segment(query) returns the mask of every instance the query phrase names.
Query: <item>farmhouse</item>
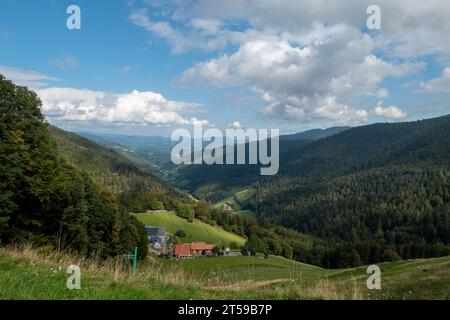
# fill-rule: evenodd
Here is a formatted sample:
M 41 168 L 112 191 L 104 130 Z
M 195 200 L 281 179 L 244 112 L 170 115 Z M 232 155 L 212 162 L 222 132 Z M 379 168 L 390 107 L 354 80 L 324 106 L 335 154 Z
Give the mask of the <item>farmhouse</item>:
M 174 256 L 178 258 L 187 258 L 192 256 L 191 253 L 191 245 L 189 244 L 176 244 L 174 247 Z
M 145 229 L 146 231 L 148 236 L 148 240 L 152 245 L 153 248 L 159 250 L 164 246 L 167 238 L 166 232 L 165 228 L 160 227 L 146 226 L 145 225 Z
M 191 254 L 194 255 L 198 255 L 211 254 L 214 247 L 214 245 L 205 243 L 206 242 L 192 242 L 191 245 Z
M 175 257 L 180 258 L 185 258 L 194 256 L 207 255 L 211 255 L 213 250 L 214 246 L 213 244 L 209 244 L 205 242 L 193 242 L 190 244 L 176 244 L 174 247 L 173 253 Z
M 227 203 L 224 203 L 223 206 L 223 210 L 232 212 L 233 211 L 234 211 L 232 207 L 232 206 Z

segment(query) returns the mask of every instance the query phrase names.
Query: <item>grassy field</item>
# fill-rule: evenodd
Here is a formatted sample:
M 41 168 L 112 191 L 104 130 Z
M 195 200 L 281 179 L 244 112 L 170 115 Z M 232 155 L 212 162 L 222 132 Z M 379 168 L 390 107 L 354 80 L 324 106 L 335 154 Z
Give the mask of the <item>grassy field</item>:
M 328 270 L 276 257 L 263 258 L 253 257 L 223 257 L 182 260 L 158 259 L 151 257 L 139 263 L 137 275 L 132 275 L 123 265 L 119 258 L 101 262 L 62 254 L 40 252 L 27 245 L 26 247 L 0 248 L 0 299 L 450 299 L 450 257 L 423 260 L 405 261 L 380 264 L 382 275 L 382 289 L 373 291 L 366 288 L 366 267 L 341 270 Z M 66 288 L 66 268 L 71 264 L 78 264 L 81 270 L 81 290 L 70 290 Z
M 305 277 L 312 279 L 316 279 L 320 277 L 325 277 L 334 273 L 335 271 L 324 269 L 306 264 L 300 263 L 280 257 L 274 256 L 269 256 L 268 258 L 258 257 L 229 257 L 224 256 L 220 257 L 195 259 L 179 260 L 169 262 L 179 266 L 188 273 L 200 276 L 207 277 L 215 275 L 222 275 L 225 281 L 258 280 L 265 280 L 288 279 L 293 278 L 298 279 Z
M 146 225 L 158 226 L 165 227 L 170 233 L 174 233 L 178 230 L 183 230 L 187 236 L 181 240 L 185 242 L 198 241 L 203 241 L 221 246 L 229 246 L 231 242 L 235 242 L 239 246 L 244 245 L 246 240 L 244 238 L 232 233 L 228 232 L 217 226 L 210 225 L 198 220 L 194 220 L 192 223 L 178 216 L 172 212 L 162 211 L 150 213 L 141 213 L 137 214 L 137 218 Z

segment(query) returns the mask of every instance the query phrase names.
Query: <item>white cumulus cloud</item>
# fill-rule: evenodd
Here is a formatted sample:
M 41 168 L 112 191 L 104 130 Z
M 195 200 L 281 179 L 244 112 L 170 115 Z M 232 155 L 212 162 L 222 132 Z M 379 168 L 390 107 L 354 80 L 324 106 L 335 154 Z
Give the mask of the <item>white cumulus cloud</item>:
M 407 113 L 403 111 L 399 108 L 395 106 L 383 107 L 379 104 L 374 110 L 375 114 L 381 116 L 392 119 L 396 119 L 396 120 L 405 118 L 407 115 Z
M 423 68 L 423 63 L 410 63 L 396 64 L 384 61 L 373 54 L 374 44 L 370 37 L 356 29 L 342 24 L 331 26 L 316 24 L 307 32 L 295 37 L 290 35 L 246 42 L 242 44 L 236 52 L 230 55 L 226 54 L 208 61 L 198 63 L 183 73 L 181 80 L 188 83 L 201 81 L 220 86 L 248 85 L 259 94 L 266 104 L 263 113 L 269 116 L 306 121 L 317 118 L 327 119 L 337 123 L 361 123 L 367 121 L 368 112 L 362 108 L 353 105 L 351 98 L 362 96 L 387 96 L 388 91 L 378 87 L 386 76 L 400 77 Z
M 435 93 L 436 92 L 450 92 L 450 68 L 446 68 L 443 72 L 441 76 L 442 77 L 436 78 L 426 82 L 422 82 L 420 85 L 422 91 Z
M 119 123 L 159 125 L 172 125 L 170 124 L 183 125 L 192 124 L 200 122 L 206 125 L 207 121 L 194 118 L 185 118 L 183 114 L 197 109 L 199 105 L 195 104 L 168 100 L 161 95 L 150 91 L 143 92 L 135 91 L 128 93 L 111 93 L 84 89 L 64 88 L 47 88 L 38 90 L 37 92 L 42 101 L 42 106 L 43 112 L 49 119 L 76 121 L 96 121 L 110 123 Z

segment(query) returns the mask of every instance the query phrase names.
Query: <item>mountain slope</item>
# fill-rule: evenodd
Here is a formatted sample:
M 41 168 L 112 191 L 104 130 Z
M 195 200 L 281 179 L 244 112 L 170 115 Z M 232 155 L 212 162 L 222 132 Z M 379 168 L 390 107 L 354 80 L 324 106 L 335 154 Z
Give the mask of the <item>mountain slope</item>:
M 315 250 L 313 256 L 305 259 L 303 249 L 294 250 L 294 256 L 308 262 L 319 257 L 323 266 L 341 267 L 401 258 L 420 258 L 450 254 L 450 115 L 438 118 L 407 123 L 377 124 L 348 129 L 336 135 L 301 144 L 296 141 L 285 141 L 280 153 L 280 173 L 273 177 L 259 177 L 256 166 L 194 166 L 182 169 L 186 173 L 180 176 L 197 194 L 205 194 L 211 199 L 229 186 L 232 193 L 246 189 L 251 185 L 254 193 L 249 206 L 255 208 L 256 214 L 272 223 L 295 229 L 299 232 L 317 237 L 327 243 L 325 251 Z
M 174 190 L 161 180 L 112 149 L 108 149 L 92 141 L 72 133 L 64 131 L 55 127 L 51 127 L 51 135 L 56 142 L 58 147 L 59 153 L 75 166 L 90 173 L 98 183 L 111 188 L 116 191 L 141 191 L 174 192 Z
M 267 178 L 260 176 L 260 165 L 212 165 L 208 166 L 190 165 L 187 166 L 181 166 L 177 169 L 174 181 L 179 186 L 192 192 L 196 196 L 214 202 L 218 201 L 231 195 L 235 192 L 244 187 Z M 290 135 L 286 135 L 280 136 L 280 149 L 281 159 L 283 159 L 283 155 L 289 154 L 293 150 L 303 147 L 315 141 L 338 134 L 349 129 L 349 127 L 334 127 L 325 130 L 319 129 L 310 130 Z M 248 159 L 249 142 L 246 145 L 246 158 Z
M 450 116 L 407 123 L 383 124 L 377 124 L 354 128 L 348 130 L 341 133 L 289 151 L 289 153 L 282 154 L 280 158 L 281 164 L 281 174 L 316 175 L 334 174 L 354 171 L 365 168 L 373 168 L 391 164 L 432 165 L 443 165 L 448 167 L 450 163 L 450 147 L 448 143 L 450 139 Z
M 379 124 L 350 129 L 338 135 L 320 140 L 290 152 L 283 160 L 279 176 L 256 185 L 258 214 L 271 221 L 326 240 L 335 250 L 329 254 L 333 256 L 334 266 L 344 266 L 352 259 L 371 263 L 391 257 L 418 258 L 450 254 L 450 145 L 450 116 L 410 123 L 388 124 Z M 348 253 L 355 249 L 353 259 Z
M 425 166 L 433 165 L 449 167 L 450 162 L 449 158 L 450 150 L 450 116 L 433 119 L 406 123 L 384 124 L 376 124 L 354 128 L 332 128 L 328 136 L 322 138 L 317 134 L 313 140 L 310 133 L 296 134 L 299 139 L 292 139 L 293 136 L 283 136 L 280 141 L 280 171 L 276 179 L 280 176 L 307 176 L 316 177 L 333 176 L 352 173 L 359 170 L 379 167 L 391 164 L 395 165 L 406 164 Z M 226 190 L 238 191 L 258 182 L 271 179 L 259 176 L 259 165 L 202 165 L 180 166 L 175 182 L 197 195 L 212 201 L 217 201 L 222 197 L 231 195 Z

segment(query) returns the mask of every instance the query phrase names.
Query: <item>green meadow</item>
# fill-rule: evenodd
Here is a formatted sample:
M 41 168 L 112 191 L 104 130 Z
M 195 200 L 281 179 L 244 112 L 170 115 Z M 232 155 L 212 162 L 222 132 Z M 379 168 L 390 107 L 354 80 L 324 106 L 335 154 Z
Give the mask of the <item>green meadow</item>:
M 138 213 L 136 216 L 141 222 L 147 225 L 165 227 L 167 231 L 173 234 L 178 230 L 182 230 L 186 233 L 186 237 L 180 239 L 185 242 L 198 241 L 203 241 L 221 246 L 229 246 L 231 242 L 233 242 L 240 246 L 244 245 L 246 240 L 244 238 L 232 233 L 226 231 L 218 226 L 213 226 L 196 219 L 192 222 L 189 221 L 178 216 L 172 212 L 164 211 L 155 211 L 157 212 L 145 213 Z

